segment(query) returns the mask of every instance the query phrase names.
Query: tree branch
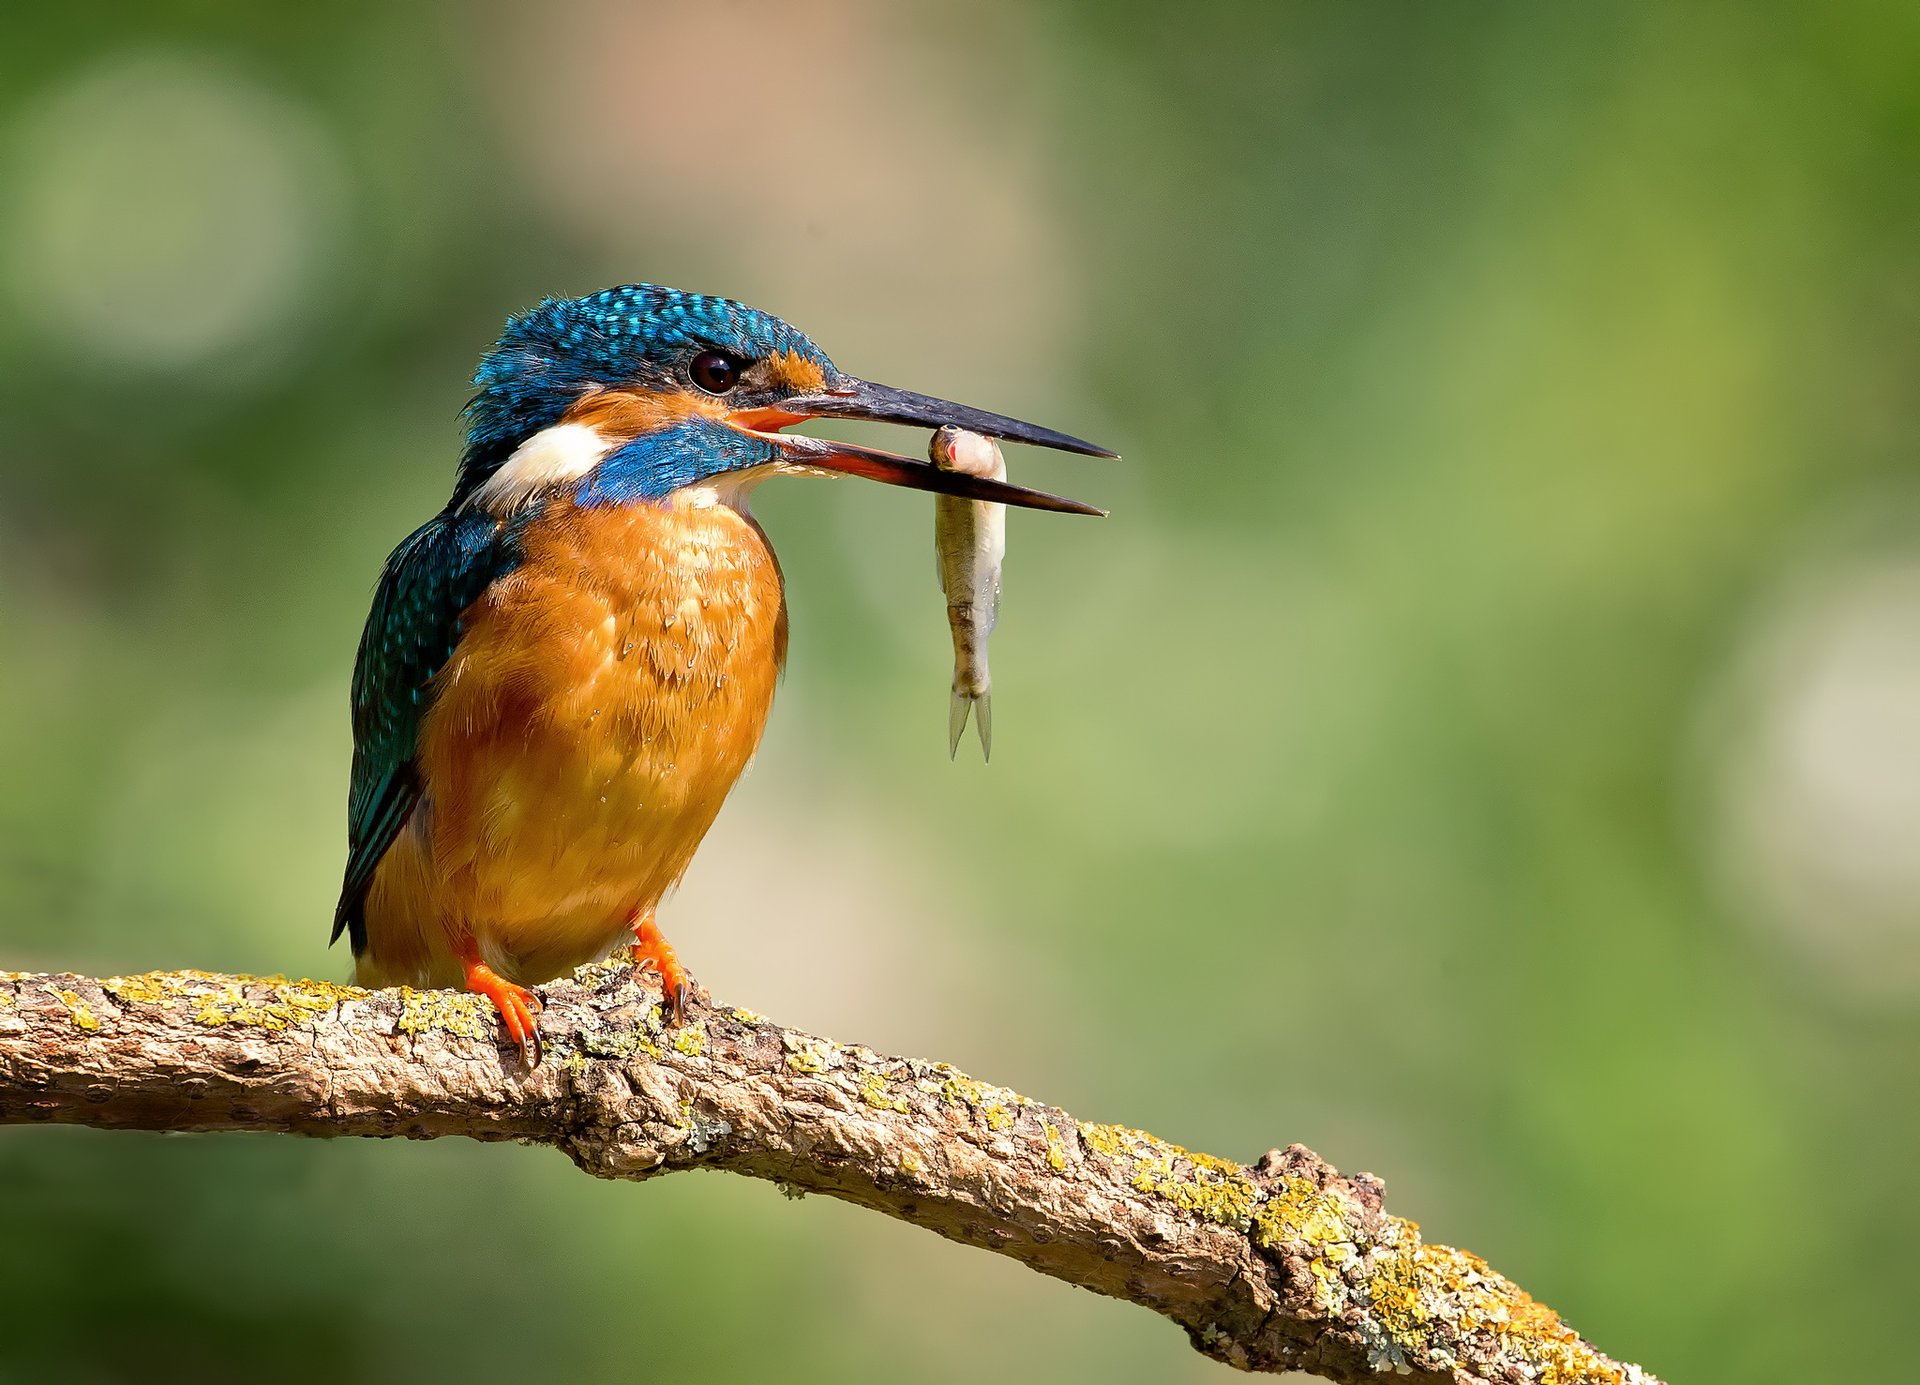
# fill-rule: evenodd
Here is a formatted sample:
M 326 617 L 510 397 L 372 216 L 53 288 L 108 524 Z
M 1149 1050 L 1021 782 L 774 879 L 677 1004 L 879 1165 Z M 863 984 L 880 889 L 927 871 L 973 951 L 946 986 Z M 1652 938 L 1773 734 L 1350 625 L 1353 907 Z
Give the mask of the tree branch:
M 490 1003 L 476 996 L 182 972 L 107 979 L 0 972 L 0 1124 L 65 1123 L 111 1128 L 526 1140 L 555 1146 L 594 1176 L 639 1179 L 684 1168 L 720 1168 L 843 1199 L 1019 1261 L 1049 1276 L 1152 1309 L 1182 1326 L 1200 1352 L 1248 1370 L 1305 1370 L 1341 1382 L 1384 1376 L 1508 1385 L 1659 1385 L 1651 1375 L 1603 1356 L 1546 1308 L 1465 1252 L 1421 1243 L 1414 1224 L 1384 1213 L 1379 1179 L 1342 1176 L 1301 1145 L 1270 1152 L 1251 1167 L 1184 1150 L 1136 1130 L 1088 1123 L 943 1065 L 884 1056 L 786 1029 L 747 1011 L 695 1002 L 684 1028 L 662 1029 L 657 993 L 615 965 L 542 988 L 545 1062 L 531 1071 L 498 1039 Z

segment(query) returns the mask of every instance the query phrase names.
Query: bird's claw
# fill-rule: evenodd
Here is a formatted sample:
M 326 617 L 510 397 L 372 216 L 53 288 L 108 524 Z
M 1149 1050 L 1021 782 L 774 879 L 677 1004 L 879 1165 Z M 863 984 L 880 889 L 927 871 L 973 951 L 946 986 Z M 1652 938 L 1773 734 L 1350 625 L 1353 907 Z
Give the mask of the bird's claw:
M 685 1021 L 692 994 L 691 979 L 649 913 L 634 925 L 636 942 L 630 953 L 636 970 L 652 970 L 660 979 L 668 1022 L 676 1027 Z
M 542 1055 L 536 1019 L 543 1008 L 539 999 L 531 990 L 508 981 L 482 962 L 475 960 L 467 964 L 465 981 L 468 990 L 486 996 L 498 1012 L 507 1035 L 516 1043 L 529 1066 L 538 1066 Z

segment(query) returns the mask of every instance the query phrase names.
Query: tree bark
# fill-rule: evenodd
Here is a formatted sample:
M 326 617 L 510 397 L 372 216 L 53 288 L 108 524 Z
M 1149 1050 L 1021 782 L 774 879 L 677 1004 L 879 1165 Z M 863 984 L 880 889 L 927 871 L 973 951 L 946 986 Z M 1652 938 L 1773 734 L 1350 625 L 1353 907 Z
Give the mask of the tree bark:
M 188 972 L 109 978 L 0 972 L 0 1124 L 63 1123 L 109 1128 L 531 1141 L 555 1146 L 596 1177 L 641 1179 L 689 1167 L 720 1168 L 856 1203 L 1172 1319 L 1202 1353 L 1247 1370 L 1308 1372 L 1341 1382 L 1383 1377 L 1515 1385 L 1659 1384 L 1648 1372 L 1603 1356 L 1550 1311 L 1468 1253 L 1422 1242 L 1413 1224 L 1384 1212 L 1379 1179 L 1342 1175 L 1299 1144 L 1270 1152 L 1250 1167 L 1183 1149 L 1136 1130 L 1086 1122 L 938 1063 L 891 1057 L 784 1028 L 752 1013 L 695 1000 L 683 1027 L 663 1028 L 657 988 L 619 964 L 592 968 L 542 988 L 544 1061 L 531 1069 L 500 1039 L 490 1004 L 478 996 Z

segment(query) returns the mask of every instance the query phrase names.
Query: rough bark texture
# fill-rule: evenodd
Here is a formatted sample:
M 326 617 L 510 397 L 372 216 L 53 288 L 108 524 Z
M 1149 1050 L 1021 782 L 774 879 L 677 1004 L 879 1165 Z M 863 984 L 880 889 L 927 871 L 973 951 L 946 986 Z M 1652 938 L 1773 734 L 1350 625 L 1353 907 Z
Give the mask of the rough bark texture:
M 371 991 L 325 984 L 180 971 L 110 979 L 0 972 L 0 1124 L 67 1123 L 109 1128 L 527 1140 L 556 1146 L 594 1176 L 639 1179 L 692 1166 L 724 1169 L 851 1201 L 1169 1317 L 1204 1354 L 1252 1371 L 1302 1370 L 1343 1382 L 1393 1375 L 1418 1380 L 1563 1385 L 1579 1382 L 1656 1382 L 1650 1374 L 1602 1355 L 1551 1312 L 1468 1253 L 1422 1243 L 1413 1224 L 1383 1211 L 1381 1182 L 1365 1174 L 1345 1178 L 1301 1145 L 1271 1152 L 1250 1167 L 1182 1149 L 1139 1131 L 1086 1122 L 940 1064 L 884 1056 L 784 1028 L 748 1011 L 695 1003 L 683 1028 L 662 1028 L 658 993 L 624 966 L 593 968 L 542 989 L 545 1060 L 531 1071 L 499 1040 L 488 1002 L 455 992 Z

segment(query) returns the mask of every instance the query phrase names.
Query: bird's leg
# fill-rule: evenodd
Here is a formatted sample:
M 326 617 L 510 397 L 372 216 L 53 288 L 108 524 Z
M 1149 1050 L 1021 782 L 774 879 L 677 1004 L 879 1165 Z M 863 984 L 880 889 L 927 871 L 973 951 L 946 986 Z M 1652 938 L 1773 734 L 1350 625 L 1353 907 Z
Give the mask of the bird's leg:
M 677 1025 L 684 1020 L 690 991 L 690 977 L 656 924 L 654 910 L 637 911 L 630 923 L 637 940 L 630 954 L 637 970 L 650 966 L 659 974 L 670 1022 Z
M 540 1045 L 535 1021 L 541 1008 L 539 998 L 531 991 L 507 980 L 482 961 L 470 942 L 460 956 L 464 971 L 464 986 L 469 991 L 486 996 L 494 1005 L 508 1034 L 518 1045 L 529 1066 L 537 1066 L 540 1059 Z

